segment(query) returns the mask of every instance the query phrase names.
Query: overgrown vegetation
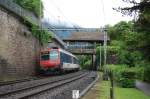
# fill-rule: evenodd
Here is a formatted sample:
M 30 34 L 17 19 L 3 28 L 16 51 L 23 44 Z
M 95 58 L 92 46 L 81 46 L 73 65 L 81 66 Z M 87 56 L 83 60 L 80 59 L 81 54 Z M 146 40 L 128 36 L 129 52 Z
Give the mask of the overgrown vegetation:
M 85 56 L 82 55 L 78 56 L 78 57 L 80 61 L 80 64 L 82 69 L 91 69 L 91 68 L 92 60 L 91 62 L 92 58 L 91 60 L 91 54 L 90 56 L 88 55 L 83 55 Z
M 47 42 L 51 40 L 52 33 L 46 30 L 40 30 L 38 26 L 32 25 L 31 30 L 31 31 L 34 37 L 35 36 L 42 44 L 49 43 Z
M 108 30 L 108 33 L 111 39 L 110 45 L 108 46 L 108 50 L 107 50 L 109 55 L 108 58 L 110 55 L 114 55 L 117 59 L 118 60 L 114 63 L 117 64 L 123 64 L 128 66 L 128 68 L 132 70 L 134 68 L 143 68 L 144 70 L 145 71 L 139 73 L 142 73 L 142 76 L 140 76 L 140 79 L 145 81 L 150 82 L 150 76 L 148 74 L 150 71 L 150 67 L 149 48 L 145 47 L 145 45 L 149 45 L 148 41 L 149 41 L 149 34 L 145 35 L 145 31 L 140 31 L 136 30 L 136 23 L 130 22 L 125 22 L 123 21 L 113 26 L 107 26 Z M 123 77 L 122 81 L 125 82 L 130 82 L 129 79 L 124 79 Z M 123 74 L 118 74 L 121 75 Z M 122 68 L 122 65 L 121 66 Z
M 113 73 L 113 78 L 117 85 L 121 86 L 122 87 L 127 88 L 134 87 L 135 85 L 135 81 L 136 79 L 140 79 L 140 81 L 143 77 L 143 73 L 144 71 L 143 67 L 130 67 L 127 65 L 107 65 L 107 69 L 109 73 Z
M 41 16 L 42 18 L 43 14 L 43 4 L 41 0 L 14 0 L 14 2 L 15 2 L 22 7 L 28 10 L 33 12 L 37 17 L 40 17 Z
M 137 11 L 139 12 L 139 16 L 138 20 L 131 24 L 126 22 L 127 23 L 123 22 L 127 25 L 119 24 L 120 28 L 116 29 L 114 29 L 118 26 L 116 25 L 112 27 L 108 27 L 108 32 L 112 38 L 113 39 L 120 41 L 114 34 L 114 33 L 120 36 L 120 32 L 118 30 L 122 29 L 122 27 L 124 28 L 122 33 L 121 33 L 122 35 L 126 34 L 128 35 L 122 37 L 126 37 L 128 39 L 124 39 L 120 40 L 123 41 L 125 46 L 125 50 L 127 53 L 123 55 L 128 57 L 125 58 L 119 57 L 119 59 L 127 60 L 127 62 L 122 62 L 126 64 L 127 63 L 132 67 L 144 67 L 143 80 L 150 82 L 150 75 L 149 77 L 150 67 L 150 33 L 149 34 L 150 30 L 149 28 L 150 26 L 150 4 L 149 0 L 143 0 L 139 3 L 135 2 L 135 0 L 127 0 L 127 2 L 135 4 L 133 7 L 121 8 L 120 11 L 124 14 L 126 14 L 122 12 L 127 12 L 125 13 L 129 14 L 133 15 L 134 13 L 132 12 Z M 127 32 L 125 31 L 124 30 L 124 29 L 128 31 Z M 121 37 L 118 38 L 121 38 L 122 36 Z
M 23 17 L 23 23 L 27 26 L 29 27 L 30 31 L 31 31 L 33 36 L 37 38 L 40 42 L 41 44 L 45 44 L 49 42 L 47 41 L 50 41 L 52 36 L 52 32 L 51 32 L 47 30 L 42 30 L 39 26 L 35 25 L 37 24 L 33 22 L 35 21 L 32 21 L 29 17 L 25 17 L 24 19 Z M 42 16 L 43 16 L 43 5 L 41 0 L 14 0 L 14 2 L 15 2 L 21 6 L 22 7 L 33 12 L 34 14 L 35 12 L 35 15 L 39 17 Z
M 137 21 L 132 21 L 128 22 L 122 21 L 118 23 L 113 26 L 108 25 L 105 27 L 109 30 L 107 32 L 111 39 L 111 41 L 108 47 L 107 48 L 108 58 L 107 58 L 108 60 L 110 56 L 114 56 L 116 58 L 115 62 L 112 62 L 117 65 L 110 65 L 108 66 L 108 70 L 113 72 L 114 73 L 115 81 L 119 86 L 124 87 L 134 87 L 134 85 L 135 79 L 139 79 L 145 81 L 150 82 L 150 78 L 149 74 L 150 70 L 150 32 L 149 34 L 150 30 L 148 27 L 150 26 L 150 16 L 149 18 L 150 12 L 150 6 L 147 6 L 148 3 L 150 5 L 149 0 L 143 0 L 142 2 L 130 8 L 122 8 L 122 14 L 125 10 L 125 12 L 129 12 L 131 14 L 133 11 L 138 9 L 139 13 L 139 17 Z M 128 0 L 127 1 L 131 3 L 131 2 L 131 0 Z M 133 8 L 138 7 L 135 9 Z M 136 3 L 134 2 L 132 2 L 132 3 Z
M 120 64 L 126 64 L 130 66 L 131 67 L 133 67 L 137 65 L 142 59 L 143 61 L 143 55 L 141 50 L 138 50 L 142 47 L 140 46 L 141 44 L 141 36 L 138 32 L 134 31 L 133 32 L 134 27 L 134 23 L 132 22 L 125 22 L 123 21 L 113 26 L 107 26 L 108 30 L 108 34 L 110 35 L 111 41 L 111 42 L 108 48 L 110 49 L 107 51 L 114 52 L 113 54 L 115 54 L 117 58 L 117 63 Z

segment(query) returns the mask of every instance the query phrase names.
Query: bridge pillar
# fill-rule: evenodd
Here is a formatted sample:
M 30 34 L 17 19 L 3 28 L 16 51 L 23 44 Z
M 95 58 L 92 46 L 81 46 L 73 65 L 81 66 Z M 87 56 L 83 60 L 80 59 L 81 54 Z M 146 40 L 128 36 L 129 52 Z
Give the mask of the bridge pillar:
M 94 54 L 92 54 L 92 69 L 95 70 L 96 70 L 96 65 L 95 67 L 96 63 L 95 65 L 96 59 L 96 55 Z

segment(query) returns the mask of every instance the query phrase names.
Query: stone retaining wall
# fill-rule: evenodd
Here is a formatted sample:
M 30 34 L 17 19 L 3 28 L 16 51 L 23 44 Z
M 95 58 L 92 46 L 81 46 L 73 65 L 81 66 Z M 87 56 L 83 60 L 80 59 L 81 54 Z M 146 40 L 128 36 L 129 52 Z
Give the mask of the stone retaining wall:
M 20 22 L 19 18 L 12 14 L 0 7 L 0 78 L 3 78 L 3 76 L 17 76 L 22 77 L 20 76 L 34 75 L 35 73 L 35 69 L 36 67 L 39 54 L 39 50 L 41 46 L 39 46 L 39 42 L 33 37 L 31 33 L 25 25 L 21 22 Z

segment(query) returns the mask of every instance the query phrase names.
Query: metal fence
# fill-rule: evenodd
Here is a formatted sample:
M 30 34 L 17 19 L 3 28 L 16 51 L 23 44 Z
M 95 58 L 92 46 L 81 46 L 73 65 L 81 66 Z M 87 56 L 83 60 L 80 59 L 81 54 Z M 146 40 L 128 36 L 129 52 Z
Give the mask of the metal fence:
M 75 44 L 71 44 L 66 47 L 69 49 L 95 49 L 95 45 L 79 45 Z
M 12 12 L 21 17 L 26 19 L 28 21 L 37 25 L 40 25 L 37 23 L 39 23 L 38 19 L 39 20 L 33 13 L 29 11 L 24 9 L 15 3 L 14 4 L 13 0 L 0 0 L 0 6 L 5 7 L 3 8 L 7 9 Z
M 26 10 L 17 4 L 12 1 L 14 0 L 0 0 L 0 6 L 1 6 L 6 9 L 12 12 L 22 18 L 27 20 L 29 22 L 38 26 L 42 28 L 50 31 L 48 27 L 44 26 L 44 24 L 38 20 L 41 20 L 33 14 L 33 13 L 27 10 Z M 61 45 L 65 46 L 64 42 L 56 35 L 52 32 L 53 38 L 54 38 L 59 41 L 60 44 L 61 42 Z

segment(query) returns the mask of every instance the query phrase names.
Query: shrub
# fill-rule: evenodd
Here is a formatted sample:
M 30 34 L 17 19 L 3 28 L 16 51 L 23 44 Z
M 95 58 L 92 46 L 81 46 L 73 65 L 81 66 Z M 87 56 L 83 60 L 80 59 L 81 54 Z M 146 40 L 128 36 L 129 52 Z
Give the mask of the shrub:
M 113 78 L 117 85 L 118 85 L 125 88 L 134 87 L 135 85 L 135 81 L 137 73 L 136 69 L 134 68 L 130 68 L 126 65 L 109 65 L 108 64 L 107 69 L 110 73 L 110 70 L 113 74 L 113 77 L 115 78 Z
M 141 60 L 139 64 L 136 65 L 138 65 L 138 69 L 136 70 L 137 72 L 137 78 L 141 80 L 143 80 L 149 82 L 150 82 L 150 75 L 149 77 L 150 69 L 150 63 L 148 61 L 144 60 L 142 62 Z
M 129 68 L 126 68 L 125 70 L 121 72 L 121 78 L 119 82 L 120 86 L 126 88 L 134 87 L 135 85 L 135 79 L 136 75 L 135 77 L 136 73 L 133 69 Z
M 121 78 L 119 82 L 120 86 L 124 88 L 130 88 L 135 87 L 135 80 L 133 79 L 125 78 Z
M 135 74 L 136 72 L 135 78 L 141 80 L 145 79 L 143 78 L 144 76 L 144 68 L 142 67 L 133 67 L 132 70 L 134 70 Z
M 121 72 L 121 76 L 125 78 L 134 79 L 136 74 L 136 72 L 132 69 L 134 68 L 126 68 Z

